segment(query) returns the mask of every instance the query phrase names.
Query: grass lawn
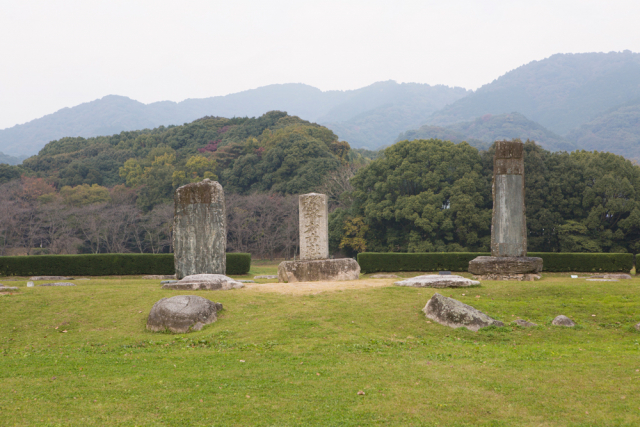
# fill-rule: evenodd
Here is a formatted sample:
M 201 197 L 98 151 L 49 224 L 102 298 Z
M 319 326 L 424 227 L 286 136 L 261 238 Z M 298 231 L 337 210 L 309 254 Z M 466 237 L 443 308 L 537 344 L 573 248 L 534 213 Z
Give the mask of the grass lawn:
M 218 321 L 198 332 L 182 335 L 146 332 L 145 321 L 151 307 L 158 300 L 178 293 L 160 289 L 159 281 L 134 278 L 100 278 L 76 282 L 77 287 L 25 287 L 25 281 L 0 283 L 21 288 L 19 293 L 0 295 L 0 426 L 121 425 L 295 426 L 300 425 L 341 426 L 391 425 L 418 426 L 640 426 L 640 333 L 631 327 L 640 320 L 640 279 L 616 282 L 588 282 L 561 274 L 546 274 L 540 282 L 483 282 L 481 287 L 439 291 L 480 309 L 506 323 L 520 317 L 539 323 L 540 327 L 527 329 L 512 326 L 483 329 L 476 333 L 428 322 L 421 310 L 436 290 L 386 286 L 297 295 L 246 288 L 241 290 L 192 292 L 225 305 Z M 560 313 L 575 319 L 578 328 L 552 327 L 549 322 Z M 266 263 L 254 265 L 251 274 L 274 274 L 275 265 Z

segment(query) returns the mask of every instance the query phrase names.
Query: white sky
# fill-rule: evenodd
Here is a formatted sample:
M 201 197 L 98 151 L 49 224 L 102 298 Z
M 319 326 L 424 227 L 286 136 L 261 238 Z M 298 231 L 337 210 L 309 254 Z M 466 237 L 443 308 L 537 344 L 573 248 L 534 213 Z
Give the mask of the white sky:
M 599 52 L 630 50 L 640 53 L 640 0 L 388 0 L 260 1 L 234 0 L 148 1 L 0 0 L 0 130 L 53 112 L 111 94 L 124 95 L 145 103 L 222 95 L 275 83 L 302 82 L 324 90 L 360 88 L 377 81 L 389 80 L 458 86 L 474 89 L 523 64 L 558 53 Z

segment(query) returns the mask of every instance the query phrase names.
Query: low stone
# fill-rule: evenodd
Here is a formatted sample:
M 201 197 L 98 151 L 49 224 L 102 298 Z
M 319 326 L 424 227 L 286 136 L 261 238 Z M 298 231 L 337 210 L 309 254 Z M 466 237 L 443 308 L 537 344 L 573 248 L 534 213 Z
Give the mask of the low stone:
M 522 319 L 518 319 L 513 322 L 519 326 L 524 327 L 534 327 L 539 326 L 535 323 L 526 321 L 527 320 Z
M 473 275 L 473 278 L 478 280 L 485 281 L 494 280 L 492 281 L 507 280 L 528 281 L 532 281 L 541 279 L 541 276 L 538 274 L 487 274 L 485 275 Z
M 0 292 L 10 291 L 19 290 L 19 288 L 18 287 L 14 287 L 6 286 L 2 284 L 0 284 Z
M 558 315 L 552 322 L 552 325 L 558 326 L 573 327 L 576 325 L 571 319 L 566 316 L 562 315 Z
M 613 278 L 587 278 L 586 281 L 599 282 L 617 282 L 620 280 Z
M 483 276 L 486 275 L 503 275 L 537 274 L 542 271 L 543 266 L 543 262 L 542 258 L 536 257 L 505 257 L 479 256 L 469 262 L 469 272 L 475 275 Z
M 369 277 L 372 277 L 370 278 L 379 279 L 395 278 L 399 278 L 401 277 L 394 274 L 375 274 Z
M 257 275 L 259 276 L 254 276 L 254 279 L 264 279 L 268 280 L 273 279 L 278 279 L 278 276 L 276 275 Z
M 175 275 L 146 275 L 141 277 L 144 279 L 163 280 L 173 279 L 177 279 Z
M 197 274 L 193 275 L 187 276 L 177 282 L 167 283 L 162 286 L 162 289 L 183 290 L 228 290 L 232 289 L 243 288 L 244 284 L 231 278 L 221 274 Z
M 421 287 L 438 288 L 469 287 L 472 286 L 479 286 L 481 282 L 472 280 L 456 275 L 422 275 L 415 277 L 406 279 L 394 283 L 394 285 L 399 286 Z
M 65 282 L 55 282 L 53 283 L 47 283 L 36 285 L 39 286 L 77 286 L 73 283 Z
M 629 280 L 633 278 L 632 277 L 631 275 L 623 273 L 606 273 L 604 274 L 597 274 L 590 276 L 590 278 L 615 279 Z
M 164 298 L 155 303 L 149 314 L 146 327 L 149 330 L 158 332 L 168 330 L 174 333 L 186 333 L 190 330 L 194 331 L 201 330 L 204 325 L 212 323 L 217 320 L 217 312 L 222 310 L 222 304 L 211 301 L 202 297 L 191 295 L 181 295 L 168 298 Z
M 178 280 L 165 280 L 161 281 L 161 284 L 174 283 L 178 282 Z
M 36 281 L 47 281 L 52 280 L 50 281 L 63 280 L 73 280 L 75 279 L 71 277 L 59 276 L 34 276 L 29 279 L 29 280 Z
M 639 323 L 635 325 L 634 324 L 635 329 L 640 331 L 640 323 Z
M 253 280 L 238 280 L 239 282 L 244 283 L 257 283 Z
M 286 282 L 290 283 L 297 282 L 324 281 L 339 281 L 358 280 L 360 273 L 360 266 L 356 261 L 350 258 L 345 258 L 341 259 L 333 259 L 298 261 L 285 261 L 279 264 L 278 269 L 278 278 L 279 282 Z
M 79 278 L 74 280 L 79 281 L 87 281 L 92 279 L 86 278 Z
M 481 328 L 493 325 L 496 326 L 504 326 L 503 322 L 494 319 L 482 312 L 472 307 L 454 299 L 443 296 L 437 293 L 435 293 L 422 310 L 428 318 L 443 325 L 455 328 L 465 327 L 472 331 L 476 331 Z

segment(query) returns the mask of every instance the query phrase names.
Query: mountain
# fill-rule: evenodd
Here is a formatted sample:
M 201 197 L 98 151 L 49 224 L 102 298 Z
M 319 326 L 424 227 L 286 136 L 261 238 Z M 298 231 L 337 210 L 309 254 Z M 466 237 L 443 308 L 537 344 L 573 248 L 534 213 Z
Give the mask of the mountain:
M 519 138 L 524 141 L 528 139 L 533 140 L 544 148 L 551 151 L 572 151 L 577 148 L 572 142 L 548 130 L 539 124 L 528 119 L 520 113 L 515 113 L 497 115 L 487 114 L 473 121 L 463 122 L 445 126 L 435 126 L 425 125 L 416 130 L 407 131 L 399 136 L 395 141 L 434 138 L 448 140 L 455 142 L 467 141 L 471 145 L 484 149 L 497 140 L 512 139 Z
M 307 120 L 320 123 L 337 132 L 339 138 L 352 142 L 355 147 L 375 148 L 392 141 L 394 136 L 411 126 L 417 126 L 425 117 L 449 103 L 456 101 L 469 93 L 465 89 L 414 83 L 404 84 L 389 81 L 376 83 L 361 89 L 346 91 L 323 91 L 305 84 L 286 84 L 272 85 L 224 96 L 199 99 L 188 99 L 178 103 L 167 101 L 146 104 L 121 96 L 112 95 L 70 108 L 65 108 L 44 117 L 0 131 L 0 149 L 11 155 L 31 155 L 36 153 L 50 141 L 66 137 L 91 137 L 116 134 L 121 132 L 187 123 L 204 116 L 237 117 L 258 117 L 271 110 L 282 110 Z M 381 118 L 380 109 L 385 111 Z
M 464 121 L 471 121 L 486 114 L 500 115 L 516 111 L 556 133 L 564 135 L 573 129 L 593 119 L 603 112 L 634 99 L 640 97 L 640 54 L 625 51 L 606 53 L 557 54 L 546 59 L 529 63 L 509 72 L 471 94 L 445 107 L 425 120 L 425 124 L 441 126 Z
M 588 150 L 608 151 L 640 162 L 640 98 L 609 110 L 577 128 L 567 134 L 567 138 L 580 148 Z
M 16 165 L 21 164 L 23 160 L 27 158 L 27 156 L 22 156 L 16 157 L 5 154 L 1 152 L 0 153 L 0 164 Z

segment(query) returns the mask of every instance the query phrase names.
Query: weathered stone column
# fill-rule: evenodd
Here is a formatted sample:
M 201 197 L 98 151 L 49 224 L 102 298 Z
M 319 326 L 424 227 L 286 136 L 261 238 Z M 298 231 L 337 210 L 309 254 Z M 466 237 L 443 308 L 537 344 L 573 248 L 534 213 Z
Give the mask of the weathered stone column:
M 491 249 L 492 257 L 524 257 L 527 253 L 527 237 L 524 194 L 525 190 L 524 183 L 524 169 L 523 146 L 522 142 L 504 141 L 498 141 L 495 145 L 495 151 L 493 177 L 493 205 Z
M 278 278 L 280 282 L 334 281 L 339 280 L 354 280 L 359 278 L 360 268 L 357 262 L 351 258 L 335 259 L 329 259 L 328 218 L 328 199 L 326 195 L 315 193 L 299 195 L 300 261 L 283 261 L 278 267 Z
M 328 199 L 326 195 L 315 193 L 310 193 L 299 196 L 299 222 L 300 244 L 300 260 L 310 260 L 325 259 L 329 258 L 328 229 Z
M 181 279 L 186 276 L 197 274 L 225 274 L 226 268 L 226 221 L 224 195 L 223 188 L 218 182 L 206 179 L 201 182 L 188 184 L 177 189 L 174 196 L 174 214 L 173 237 L 176 278 Z
M 524 154 L 524 147 L 521 141 L 496 141 L 495 148 L 493 179 L 493 211 L 491 233 L 491 257 L 478 257 L 469 262 L 469 272 L 473 273 L 478 279 L 493 280 L 533 280 L 542 269 L 542 259 L 535 257 L 527 257 L 527 233 L 525 209 Z

